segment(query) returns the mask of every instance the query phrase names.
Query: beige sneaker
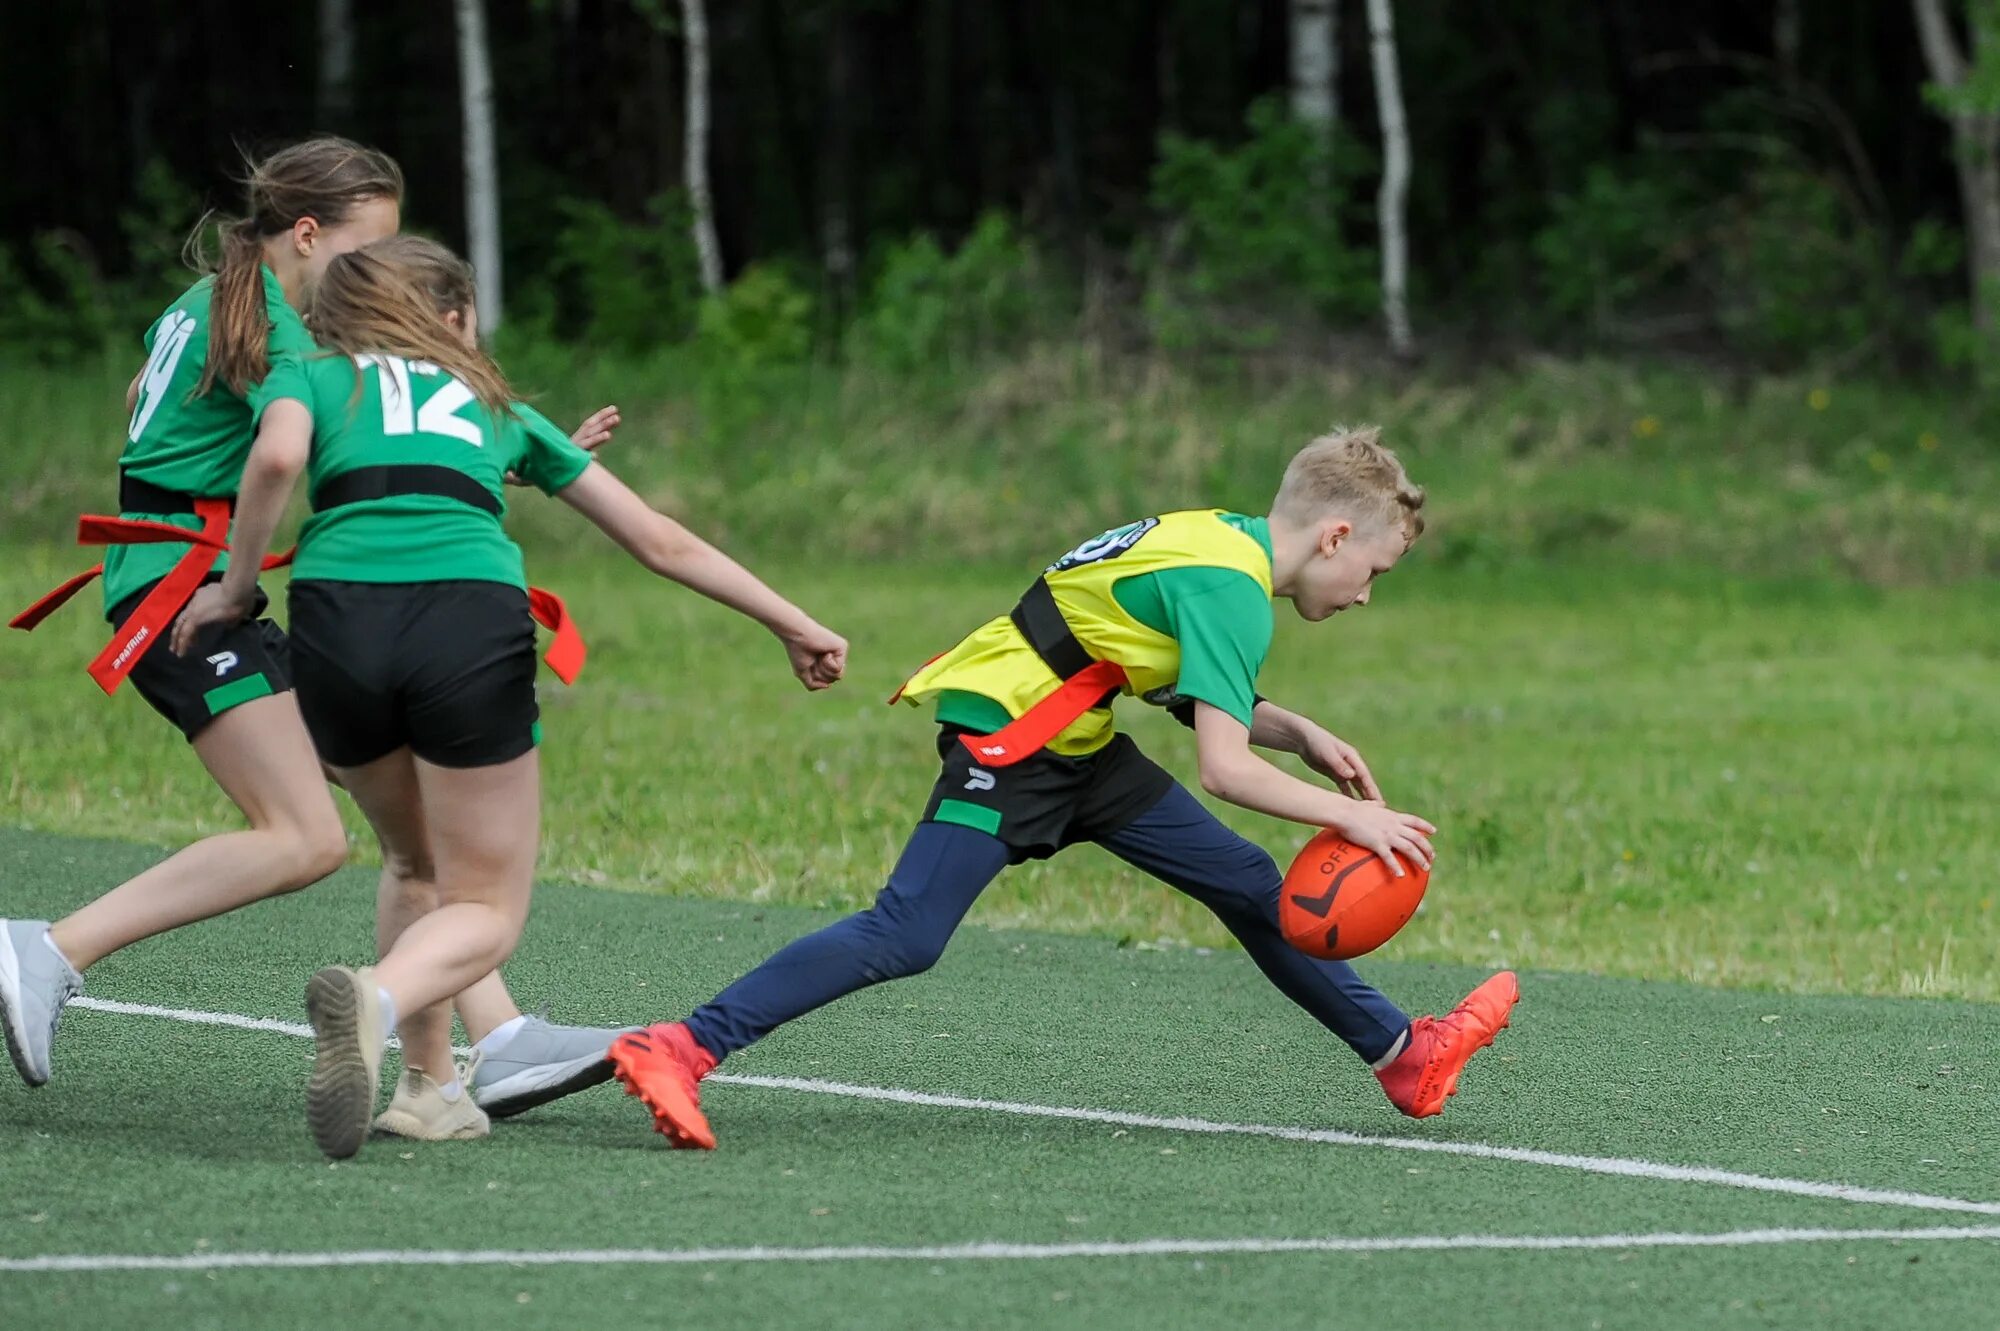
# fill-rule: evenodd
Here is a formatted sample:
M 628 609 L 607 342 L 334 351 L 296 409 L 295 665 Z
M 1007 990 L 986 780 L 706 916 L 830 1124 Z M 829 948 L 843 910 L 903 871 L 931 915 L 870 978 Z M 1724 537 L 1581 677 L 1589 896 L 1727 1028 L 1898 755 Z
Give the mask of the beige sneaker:
M 316 1040 L 316 1055 L 308 1090 L 307 1113 L 309 1126 L 317 1146 L 331 1159 L 346 1159 L 357 1153 L 366 1137 L 378 1098 L 380 1065 L 385 1044 L 380 997 L 369 967 L 358 970 L 335 966 L 319 970 L 309 980 L 305 1001 Z
M 476 1104 L 470 1092 L 463 1089 L 456 1100 L 447 1100 L 435 1080 L 420 1070 L 406 1067 L 398 1083 L 390 1105 L 374 1122 L 374 1129 L 381 1133 L 422 1141 L 468 1140 L 486 1137 L 490 1132 L 490 1119 Z

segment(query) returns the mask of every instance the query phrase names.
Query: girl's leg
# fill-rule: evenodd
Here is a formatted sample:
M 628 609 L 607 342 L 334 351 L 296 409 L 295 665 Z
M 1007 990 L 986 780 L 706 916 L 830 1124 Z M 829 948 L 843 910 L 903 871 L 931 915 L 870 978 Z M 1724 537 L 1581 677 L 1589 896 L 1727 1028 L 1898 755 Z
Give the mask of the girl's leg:
M 514 949 L 526 919 L 539 840 L 539 771 L 537 751 L 532 750 L 505 763 L 475 768 L 443 768 L 416 758 L 413 765 L 439 901 L 438 907 L 407 925 L 374 972 L 375 983 L 388 995 L 396 1013 L 415 1012 L 467 990 L 500 965 Z
M 949 938 L 981 891 L 1008 863 L 1008 848 L 992 835 L 956 824 L 920 823 L 887 882 L 869 910 L 851 916 L 788 945 L 697 1010 L 685 1023 L 694 1040 L 718 1060 L 766 1035 L 775 1027 L 864 987 L 925 971 L 940 957 Z
M 338 769 L 338 778 L 367 818 L 380 843 L 384 863 L 377 896 L 376 944 L 378 957 L 386 957 L 408 927 L 441 904 L 413 756 L 406 746 L 364 766 Z M 451 1050 L 451 1009 L 444 1003 L 399 1016 L 404 1065 L 425 1072 L 442 1086 L 454 1080 Z
M 1217 915 L 1272 983 L 1372 1065 L 1383 1064 L 1402 1048 L 1410 1027 L 1409 1017 L 1345 963 L 1311 958 L 1285 942 L 1277 926 L 1277 904 L 1282 878 L 1270 855 L 1229 829 L 1178 784 L 1152 808 L 1099 843 L 1115 855 L 1195 898 Z
M 481 1107 L 502 1118 L 603 1081 L 609 1074 L 602 1057 L 619 1030 L 560 1026 L 523 1016 L 498 971 L 491 971 L 453 999 L 470 1042 L 481 1051 L 473 1094 Z M 412 923 L 442 905 L 413 758 L 405 748 L 377 762 L 337 774 L 370 820 L 383 850 L 383 873 L 378 891 L 377 956 L 385 958 Z M 398 1021 L 405 1066 L 423 1071 L 448 1092 L 457 1075 L 451 1044 L 451 1008 L 439 1003 Z
M 346 860 L 346 838 L 292 693 L 284 692 L 242 703 L 218 716 L 192 741 L 195 754 L 250 822 L 249 830 L 215 835 L 187 847 L 50 927 L 50 937 L 79 972 L 132 943 L 278 894 L 302 888 L 333 872 Z

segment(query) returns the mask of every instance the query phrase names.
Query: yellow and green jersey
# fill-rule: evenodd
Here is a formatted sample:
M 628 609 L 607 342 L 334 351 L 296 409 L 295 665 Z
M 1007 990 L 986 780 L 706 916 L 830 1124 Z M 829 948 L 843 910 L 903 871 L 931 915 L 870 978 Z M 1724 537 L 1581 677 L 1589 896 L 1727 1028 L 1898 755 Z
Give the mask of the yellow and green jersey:
M 312 414 L 314 431 L 307 478 L 309 495 L 342 476 L 365 468 L 417 466 L 449 469 L 469 478 L 492 499 L 491 510 L 439 493 L 397 493 L 339 504 L 311 514 L 301 530 L 293 577 L 390 584 L 476 579 L 526 587 L 520 550 L 503 531 L 505 473 L 511 472 L 550 495 L 568 486 L 589 464 L 591 456 L 539 413 L 521 403 L 497 419 L 462 381 L 436 365 L 396 355 L 320 356 L 289 360 L 275 369 L 262 390 L 267 398 L 299 400 Z
M 120 470 L 165 490 L 198 497 L 234 497 L 262 407 L 268 403 L 270 375 L 240 396 L 218 379 L 205 395 L 194 395 L 205 369 L 209 345 L 213 279 L 205 276 L 180 296 L 153 324 L 144 338 L 149 356 L 141 375 Z M 112 545 L 105 560 L 104 593 L 106 611 L 166 574 L 190 549 L 185 544 Z M 311 353 L 316 348 L 299 315 L 290 307 L 272 269 L 262 268 L 269 363 Z M 145 518 L 199 531 L 202 520 L 189 513 L 165 515 L 124 512 L 125 518 Z M 226 567 L 227 555 L 216 560 L 216 570 Z
M 1089 656 L 1124 666 L 1129 682 L 1124 692 L 1160 706 L 1203 701 L 1250 725 L 1256 684 L 1273 636 L 1271 546 L 1267 520 L 1218 510 L 1195 510 L 1162 515 L 1114 529 L 1078 546 L 1048 568 L 1044 578 L 1071 630 Z M 938 720 L 984 734 L 998 731 L 1058 688 L 1061 682 L 1007 615 L 984 625 L 912 677 L 900 696 L 914 704 L 936 699 Z M 1091 710 L 1057 735 L 1048 750 L 1067 757 L 1090 753 L 1108 743 L 1115 732 L 1110 708 Z

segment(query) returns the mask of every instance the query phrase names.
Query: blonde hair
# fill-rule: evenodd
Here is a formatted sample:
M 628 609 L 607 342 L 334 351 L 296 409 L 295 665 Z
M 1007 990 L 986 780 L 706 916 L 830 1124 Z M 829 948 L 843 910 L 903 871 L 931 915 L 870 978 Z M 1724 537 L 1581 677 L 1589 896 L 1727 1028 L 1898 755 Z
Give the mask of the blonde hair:
M 1413 483 L 1395 453 L 1380 442 L 1380 426 L 1337 427 L 1307 444 L 1291 459 L 1272 507 L 1273 515 L 1302 525 L 1336 513 L 1362 525 L 1397 526 L 1409 544 L 1424 530 L 1425 491 Z
M 370 254 L 400 269 L 408 280 L 424 292 L 439 315 L 469 313 L 476 299 L 475 274 L 470 264 L 443 244 L 422 236 L 404 233 L 377 241 L 367 247 Z
M 445 322 L 433 296 L 428 268 L 404 260 L 409 242 L 384 240 L 334 258 L 314 291 L 309 326 L 320 346 L 347 356 L 382 352 L 430 362 L 457 377 L 496 415 L 505 413 L 513 396 L 501 372 L 481 350 L 465 345 L 456 331 Z
M 267 344 L 271 325 L 266 313 L 262 274 L 264 241 L 291 229 L 302 218 L 311 217 L 328 226 L 344 222 L 359 205 L 381 197 L 401 202 L 405 183 L 398 165 L 388 155 L 341 138 L 329 136 L 311 139 L 277 151 L 259 162 L 246 162 L 247 215 L 223 224 L 219 257 L 204 254 L 208 217 L 198 223 L 183 252 L 196 267 L 213 274 L 208 354 L 194 396 L 205 396 L 218 380 L 239 396 L 268 373 Z

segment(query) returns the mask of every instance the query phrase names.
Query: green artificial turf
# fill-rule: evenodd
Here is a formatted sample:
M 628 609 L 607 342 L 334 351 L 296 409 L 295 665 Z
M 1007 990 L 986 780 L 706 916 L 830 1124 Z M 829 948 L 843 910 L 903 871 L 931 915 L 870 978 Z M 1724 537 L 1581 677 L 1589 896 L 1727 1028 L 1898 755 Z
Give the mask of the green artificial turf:
M 0 1256 L 275 1251 L 778 1247 L 1484 1234 L 1559 1235 L 1996 1224 L 1996 1216 L 1779 1195 L 1705 1183 L 1614 1177 L 1512 1161 L 913 1105 L 742 1084 L 711 1084 L 705 1101 L 723 1146 L 714 1154 L 668 1152 L 637 1104 L 607 1086 L 498 1126 L 491 1140 L 423 1147 L 382 1141 L 337 1167 L 317 1158 L 302 1123 L 308 1043 L 295 1036 L 72 1008 L 56 1049 L 57 1080 L 39 1092 L 0 1082 Z M 1634 1158 L 1990 1202 L 2000 1197 L 1993 1008 L 1937 1001 L 1775 996 L 1529 970 L 1515 1028 L 1474 1061 L 1446 1115 L 1420 1124 L 1399 1118 L 1347 1052 L 1273 992 L 1240 954 L 968 927 L 931 974 L 854 996 L 733 1059 L 723 1070 L 1081 1108 Z M 0 1273 L 8 1326 L 643 1325 L 701 1326 L 1288 1325 L 1916 1327 L 1983 1325 L 2000 1295 L 2000 1244 L 1850 1240 L 1739 1249 L 1142 1256 L 975 1262 L 889 1261 L 193 1272 Z M 522 1001 L 568 1020 L 627 1022 L 671 1018 L 828 913 L 757 903 L 672 900 L 559 884 L 544 888 L 510 979 Z M 313 890 L 130 950 L 92 971 L 91 998 L 299 1021 L 303 978 L 317 964 L 368 956 L 372 881 L 351 869 Z M 9 914 L 60 912 L 149 861 L 147 848 L 0 831 L 0 875 Z M 1400 941 L 1365 972 L 1414 1011 L 1448 1006 L 1482 971 L 1407 962 Z M 1057 860 L 1080 883 L 1101 872 L 1096 860 Z

